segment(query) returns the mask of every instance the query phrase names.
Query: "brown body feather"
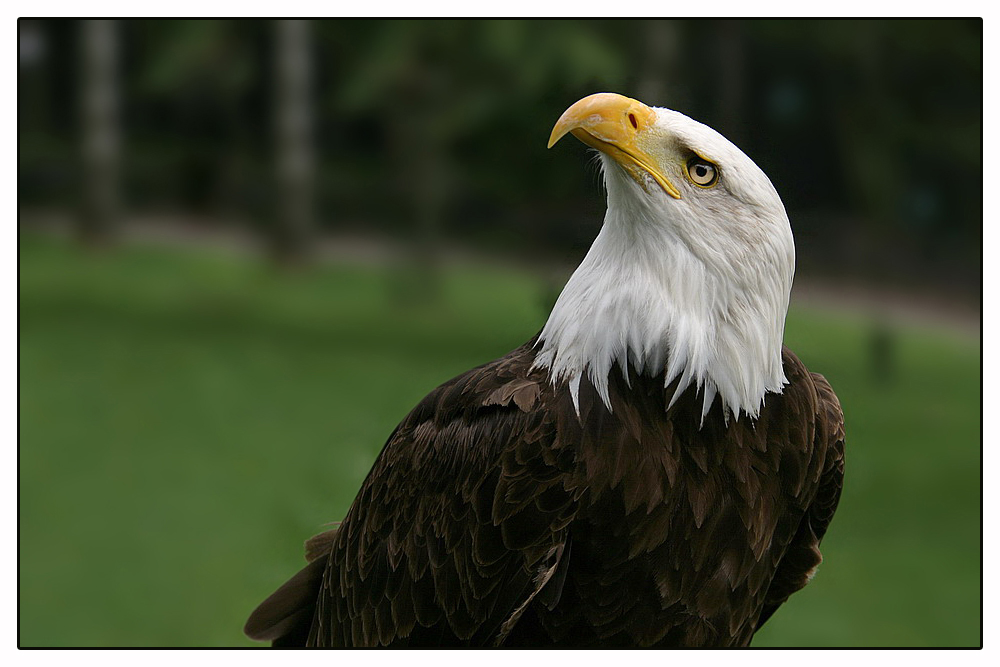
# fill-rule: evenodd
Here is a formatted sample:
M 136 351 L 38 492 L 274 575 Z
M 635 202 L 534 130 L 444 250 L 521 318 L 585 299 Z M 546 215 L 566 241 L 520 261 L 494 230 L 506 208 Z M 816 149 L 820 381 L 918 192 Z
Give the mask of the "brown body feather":
M 725 420 L 718 399 L 702 422 L 700 400 L 691 387 L 667 410 L 674 387 L 663 387 L 663 378 L 611 373 L 609 411 L 586 380 L 581 385 L 579 416 L 564 385 L 551 384 L 545 370 L 532 370 L 534 340 L 502 358 L 461 375 L 430 392 L 393 432 L 339 529 L 310 542 L 311 564 L 257 609 L 245 628 L 250 636 L 283 645 L 342 646 L 490 646 L 743 646 L 786 598 L 807 583 L 820 560 L 819 545 L 837 505 L 843 478 L 844 429 L 839 402 L 822 376 L 811 374 L 789 350 L 782 350 L 787 385 L 781 394 L 768 394 L 758 419 Z

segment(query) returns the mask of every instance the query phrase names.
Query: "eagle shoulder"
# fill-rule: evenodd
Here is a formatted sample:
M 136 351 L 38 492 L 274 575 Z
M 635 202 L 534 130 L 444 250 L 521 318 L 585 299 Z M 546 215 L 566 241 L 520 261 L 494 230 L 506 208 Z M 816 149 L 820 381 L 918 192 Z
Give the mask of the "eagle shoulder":
M 816 462 L 817 479 L 803 491 L 801 501 L 805 507 L 805 512 L 792 539 L 779 563 L 766 595 L 764 605 L 757 623 L 757 628 L 761 627 L 792 594 L 801 589 L 812 579 L 823 559 L 820 545 L 836 510 L 843 486 L 845 442 L 844 416 L 839 400 L 825 376 L 811 372 L 786 348 L 786 360 L 790 357 L 798 370 L 798 384 L 807 389 L 813 400 L 808 402 L 813 430 L 813 458 Z
M 505 639 L 531 601 L 548 587 L 540 602 L 558 600 L 558 568 L 566 543 L 566 528 L 575 514 L 575 499 L 560 482 L 562 460 L 554 450 L 554 419 L 543 406 L 552 390 L 542 374 L 530 371 L 533 352 L 530 342 L 506 356 L 458 376 L 429 393 L 393 432 L 370 472 L 331 545 L 308 642 L 315 645 L 356 646 L 407 644 L 412 646 L 498 643 Z

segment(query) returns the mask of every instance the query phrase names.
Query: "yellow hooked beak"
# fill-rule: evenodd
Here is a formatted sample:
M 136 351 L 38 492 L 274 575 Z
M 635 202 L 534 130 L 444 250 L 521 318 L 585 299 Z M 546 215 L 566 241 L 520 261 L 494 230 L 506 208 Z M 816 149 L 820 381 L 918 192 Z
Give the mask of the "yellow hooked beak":
M 624 168 L 640 185 L 646 188 L 646 176 L 652 177 L 669 195 L 677 199 L 681 197 L 679 190 L 667 179 L 655 158 L 650 154 L 649 149 L 655 142 L 649 131 L 655 125 L 656 115 L 654 110 L 638 101 L 615 93 L 598 93 L 583 98 L 568 108 L 557 121 L 550 136 L 548 144 L 549 149 L 566 134 L 570 133 L 584 143 L 608 155 Z

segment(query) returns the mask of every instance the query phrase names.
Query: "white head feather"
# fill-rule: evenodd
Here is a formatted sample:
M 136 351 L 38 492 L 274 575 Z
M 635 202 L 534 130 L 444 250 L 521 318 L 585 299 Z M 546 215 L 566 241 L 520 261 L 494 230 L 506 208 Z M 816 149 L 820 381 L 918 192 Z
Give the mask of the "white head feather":
M 770 180 L 747 156 L 716 131 L 677 112 L 656 107 L 654 126 L 648 129 L 662 149 L 654 152 L 663 173 L 681 194 L 673 198 L 650 177 L 642 184 L 613 158 L 601 152 L 608 207 L 603 226 L 586 257 L 565 286 L 540 336 L 535 366 L 549 369 L 553 382 L 567 381 L 579 411 L 579 384 L 585 373 L 609 409 L 608 378 L 615 362 L 638 373 L 665 374 L 666 385 L 679 378 L 674 400 L 693 382 L 703 394 L 703 419 L 718 394 L 727 414 L 757 416 L 767 392 L 780 392 L 785 382 L 781 350 L 785 318 L 794 269 L 794 245 L 786 212 Z M 695 155 L 713 162 L 720 170 L 717 183 L 709 190 L 695 185 L 686 174 L 687 161 Z

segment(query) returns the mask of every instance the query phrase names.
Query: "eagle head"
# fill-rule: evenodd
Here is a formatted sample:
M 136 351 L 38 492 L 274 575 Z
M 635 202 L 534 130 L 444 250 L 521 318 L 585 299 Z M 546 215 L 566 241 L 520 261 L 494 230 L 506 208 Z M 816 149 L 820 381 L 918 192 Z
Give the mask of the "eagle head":
M 702 418 L 718 395 L 727 415 L 757 417 L 766 393 L 781 391 L 785 381 L 781 359 L 783 330 L 794 269 L 794 245 L 786 212 L 770 180 L 754 162 L 718 132 L 673 110 L 652 107 L 618 94 L 598 93 L 576 102 L 561 115 L 551 133 L 549 147 L 569 133 L 599 152 L 608 197 L 604 224 L 587 255 L 566 285 L 539 337 L 535 365 L 549 369 L 553 382 L 567 382 L 578 410 L 580 380 L 586 375 L 609 410 L 608 376 L 616 362 L 623 372 L 664 376 L 665 386 L 677 380 L 673 401 L 693 383 L 703 395 Z

